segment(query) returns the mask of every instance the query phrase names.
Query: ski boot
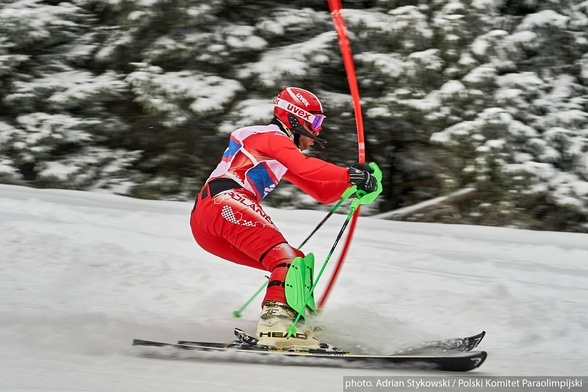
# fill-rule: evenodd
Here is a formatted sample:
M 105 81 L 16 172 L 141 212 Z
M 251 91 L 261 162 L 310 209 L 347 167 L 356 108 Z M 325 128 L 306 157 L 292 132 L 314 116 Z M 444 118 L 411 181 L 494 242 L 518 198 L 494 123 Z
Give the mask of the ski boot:
M 262 313 L 258 322 L 255 338 L 258 340 L 257 345 L 272 346 L 281 349 L 299 348 L 306 349 L 322 349 L 321 344 L 312 333 L 312 331 L 308 330 L 297 331 L 293 336 L 288 337 L 288 327 L 292 326 L 297 315 L 296 311 L 284 303 L 273 301 L 268 301 L 263 304 Z M 299 329 L 303 329 L 303 325 L 299 324 Z

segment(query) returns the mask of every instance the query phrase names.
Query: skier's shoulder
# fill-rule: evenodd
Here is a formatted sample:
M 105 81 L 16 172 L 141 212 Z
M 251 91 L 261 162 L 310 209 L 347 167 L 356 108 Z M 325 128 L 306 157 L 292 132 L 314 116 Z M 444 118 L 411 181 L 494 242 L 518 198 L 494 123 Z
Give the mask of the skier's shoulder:
M 271 124 L 267 125 L 256 125 L 239 128 L 232 133 L 236 138 L 243 141 L 245 145 L 253 145 L 259 148 L 269 148 L 273 150 L 277 148 L 292 147 L 296 148 L 291 139 L 275 125 Z
M 241 135 L 243 138 L 247 136 L 256 135 L 264 135 L 270 137 L 283 137 L 289 139 L 287 135 L 279 129 L 279 127 L 273 124 L 267 125 L 255 125 L 247 126 L 236 129 L 233 133 L 235 135 Z

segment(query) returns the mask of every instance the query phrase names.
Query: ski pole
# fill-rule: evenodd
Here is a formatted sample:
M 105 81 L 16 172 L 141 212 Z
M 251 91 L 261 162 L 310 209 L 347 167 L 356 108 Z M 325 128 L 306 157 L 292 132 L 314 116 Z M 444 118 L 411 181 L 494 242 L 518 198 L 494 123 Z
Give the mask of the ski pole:
M 302 248 L 302 247 L 320 228 L 348 198 L 356 192 L 356 186 L 351 186 L 344 192 L 341 198 L 333 207 L 327 215 L 317 226 L 311 233 L 302 243 L 298 248 Z M 240 318 L 242 313 L 255 298 L 267 285 L 269 281 L 266 281 L 245 303 L 240 309 L 233 312 L 234 317 Z
M 374 163 L 370 163 L 369 165 L 372 170 L 372 173 L 378 181 L 377 189 L 369 194 L 362 190 L 357 190 L 356 186 L 351 187 L 356 195 L 350 206 L 350 211 L 341 229 L 338 234 L 336 239 L 323 264 L 306 298 L 302 309 L 306 308 L 323 273 L 338 243 L 356 210 L 358 209 L 361 204 L 371 204 L 383 190 L 381 183 L 382 173 L 379 167 Z M 288 331 L 287 336 L 288 338 L 292 336 L 296 333 L 296 326 L 303 314 L 299 312 L 293 323 L 287 330 Z
M 302 248 L 305 243 L 319 230 L 322 226 L 334 213 L 355 191 L 353 186 L 347 189 L 343 194 L 340 200 L 337 202 L 326 216 L 315 228 L 310 234 L 301 244 L 298 248 Z
M 312 296 L 317 285 L 331 257 L 351 218 L 355 211 L 359 206 L 360 203 L 356 202 L 360 199 L 356 198 L 351 205 L 350 212 L 347 217 L 336 238 L 328 254 L 326 259 L 323 264 L 305 300 L 303 309 L 305 309 Z M 291 326 L 287 328 L 287 336 L 288 338 L 292 336 L 296 333 L 296 326 L 302 316 L 302 313 L 298 313 L 298 314 Z
M 247 307 L 263 289 L 267 286 L 269 281 L 269 277 L 267 276 L 265 277 L 268 279 L 244 304 L 240 309 L 233 312 L 234 317 L 236 318 L 240 318 L 242 313 Z

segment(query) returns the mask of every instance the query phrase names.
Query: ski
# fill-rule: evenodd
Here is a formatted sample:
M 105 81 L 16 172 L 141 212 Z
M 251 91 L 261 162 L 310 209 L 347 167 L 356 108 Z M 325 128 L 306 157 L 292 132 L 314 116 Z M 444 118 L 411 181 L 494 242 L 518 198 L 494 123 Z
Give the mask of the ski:
M 413 350 L 404 354 L 382 355 L 364 355 L 354 354 L 327 345 L 320 349 L 279 349 L 269 346 L 262 346 L 245 342 L 238 333 L 243 331 L 236 329 L 235 333 L 239 339 L 228 344 L 213 342 L 181 341 L 177 343 L 169 343 L 137 339 L 133 339 L 133 346 L 143 347 L 142 355 L 161 358 L 202 359 L 203 354 L 214 354 L 213 359 L 222 360 L 250 362 L 255 361 L 277 363 L 287 365 L 301 365 L 334 367 L 339 366 L 350 366 L 376 368 L 392 368 L 396 367 L 416 369 L 431 369 L 451 371 L 469 371 L 477 368 L 483 364 L 487 357 L 486 351 L 448 350 L 442 354 L 434 353 L 420 354 Z
M 425 342 L 396 351 L 394 354 L 399 355 L 403 355 L 417 353 L 435 353 L 458 352 L 465 352 L 474 350 L 480 343 L 487 332 L 483 331 L 478 334 L 466 337 L 452 338 Z
M 395 351 L 392 355 L 427 354 L 435 353 L 439 354 L 443 353 L 471 351 L 477 347 L 485 336 L 486 332 L 482 331 L 481 333 L 472 336 L 446 339 L 429 341 Z M 256 339 L 250 335 L 235 327 L 235 334 L 244 344 L 256 344 Z M 225 344 L 184 340 L 180 340 L 177 344 L 194 345 L 200 346 L 205 345 L 210 345 L 219 347 L 228 345 Z

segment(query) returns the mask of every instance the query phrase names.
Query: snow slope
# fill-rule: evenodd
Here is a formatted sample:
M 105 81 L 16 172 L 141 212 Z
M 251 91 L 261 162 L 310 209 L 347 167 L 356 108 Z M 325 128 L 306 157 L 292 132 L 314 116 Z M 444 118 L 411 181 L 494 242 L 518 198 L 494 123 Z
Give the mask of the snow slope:
M 344 376 L 431 375 L 424 371 L 327 368 L 215 362 L 207 358 L 195 361 L 170 361 L 139 357 L 130 347 L 132 338 L 164 340 L 192 339 L 230 341 L 234 326 L 253 331 L 259 310 L 257 301 L 237 320 L 231 316 L 263 282 L 265 274 L 215 258 L 200 249 L 191 237 L 188 224 L 191 203 L 138 200 L 106 194 L 58 190 L 40 190 L 0 184 L 0 391 L 37 391 L 253 391 L 342 390 Z M 481 347 L 490 353 L 484 366 L 468 375 L 530 375 L 577 376 L 586 374 L 588 315 L 588 237 L 583 234 L 537 232 L 500 228 L 396 222 L 362 217 L 343 271 L 321 317 L 322 339 L 353 351 L 386 353 L 415 341 L 471 334 L 485 329 L 488 334 Z M 266 209 L 293 244 L 297 246 L 324 216 L 322 212 Z M 304 248 L 315 253 L 320 266 L 345 217 L 336 214 Z M 325 283 L 338 257 L 337 253 L 325 272 Z

